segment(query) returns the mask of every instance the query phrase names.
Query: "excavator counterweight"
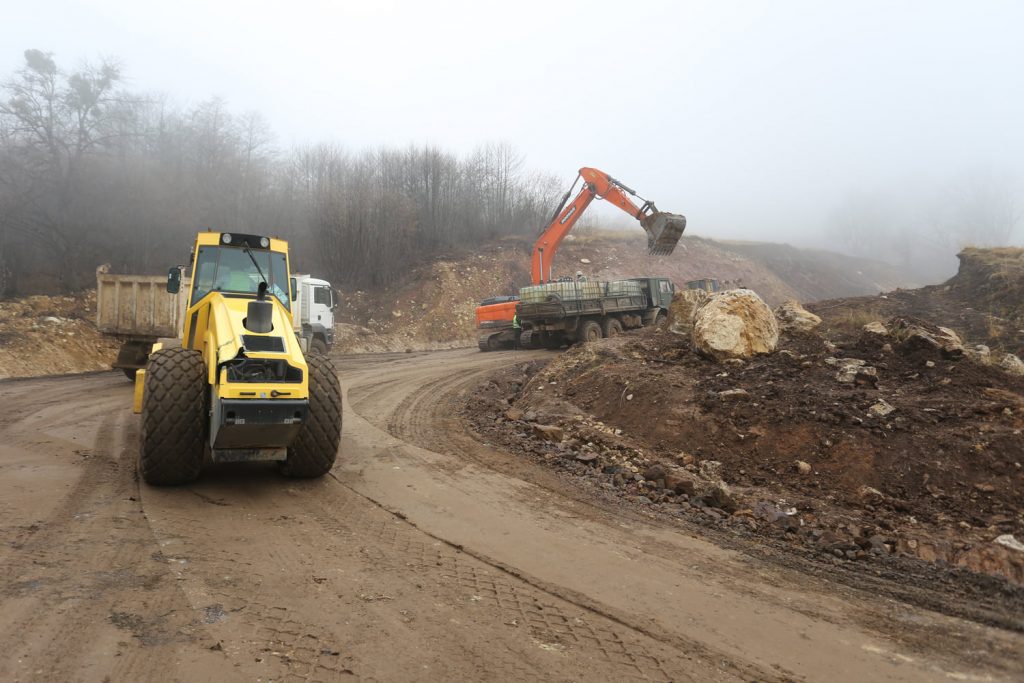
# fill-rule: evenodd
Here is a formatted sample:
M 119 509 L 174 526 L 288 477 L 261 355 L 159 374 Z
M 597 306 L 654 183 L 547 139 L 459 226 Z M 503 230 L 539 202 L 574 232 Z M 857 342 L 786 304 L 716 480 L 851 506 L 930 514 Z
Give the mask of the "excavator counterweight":
M 686 220 L 683 215 L 666 212 L 656 212 L 642 219 L 641 224 L 648 235 L 648 250 L 651 255 L 669 255 L 673 252 L 681 237 L 686 227 Z

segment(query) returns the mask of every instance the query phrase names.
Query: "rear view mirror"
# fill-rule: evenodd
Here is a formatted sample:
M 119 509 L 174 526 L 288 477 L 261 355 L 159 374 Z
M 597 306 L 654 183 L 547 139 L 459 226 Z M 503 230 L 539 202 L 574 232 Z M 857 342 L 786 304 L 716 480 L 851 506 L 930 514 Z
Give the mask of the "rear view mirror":
M 166 292 L 173 294 L 179 293 L 181 285 L 181 272 L 180 267 L 173 267 L 169 269 L 166 287 Z
M 292 302 L 296 301 L 298 295 L 297 286 L 297 278 L 293 277 L 290 280 L 290 286 L 291 300 Z

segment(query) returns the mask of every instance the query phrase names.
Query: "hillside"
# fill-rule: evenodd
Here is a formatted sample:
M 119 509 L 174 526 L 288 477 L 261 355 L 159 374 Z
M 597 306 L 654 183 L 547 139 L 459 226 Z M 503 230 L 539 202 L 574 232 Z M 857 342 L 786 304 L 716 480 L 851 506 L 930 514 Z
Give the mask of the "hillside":
M 954 328 L 971 341 L 1017 354 L 1024 354 L 1024 249 L 1007 247 L 996 249 L 967 248 L 958 255 L 960 266 L 957 274 L 945 283 L 910 290 L 900 289 L 872 296 L 826 300 L 808 306 L 834 328 L 852 331 L 869 321 L 910 314 Z
M 821 251 L 800 250 L 786 245 L 718 242 L 700 237 L 685 237 L 670 257 L 649 257 L 643 234 L 633 233 L 598 233 L 570 236 L 562 246 L 555 263 L 555 274 L 573 274 L 579 269 L 592 279 L 612 279 L 647 274 L 667 275 L 680 286 L 688 280 L 709 277 L 719 278 L 725 287 L 751 286 L 773 305 L 790 298 L 810 301 L 825 298 L 874 294 L 886 288 L 910 284 L 900 280 L 901 271 L 884 265 Z M 498 294 L 511 294 L 530 282 L 529 261 L 532 240 L 513 238 L 485 244 L 473 252 L 452 252 L 410 270 L 399 286 L 376 291 L 341 289 L 336 328 L 336 349 L 341 353 L 444 349 L 475 344 L 474 310 L 481 299 Z M 0 320 L 0 378 L 104 369 L 116 354 L 118 344 L 97 334 L 94 325 L 94 292 L 89 290 L 73 297 L 38 297 L 0 302 L 5 319 Z
M 883 264 L 818 250 L 804 250 L 785 245 L 721 242 L 699 237 L 685 236 L 671 256 L 649 257 L 643 234 L 634 232 L 571 235 L 561 247 L 555 262 L 555 273 L 573 275 L 578 269 L 591 279 L 606 280 L 646 274 L 668 275 L 680 286 L 688 280 L 711 277 L 719 279 L 726 287 L 746 286 L 757 290 L 772 306 L 792 297 L 804 301 L 875 293 L 900 286 L 912 286 L 899 269 Z M 479 300 L 494 295 L 515 293 L 519 287 L 529 284 L 529 259 L 532 241 L 517 237 L 484 245 L 472 253 L 451 253 L 434 262 L 412 270 L 398 288 L 378 292 L 342 291 L 342 305 L 339 311 L 341 348 L 355 352 L 438 348 L 474 343 L 474 310 Z

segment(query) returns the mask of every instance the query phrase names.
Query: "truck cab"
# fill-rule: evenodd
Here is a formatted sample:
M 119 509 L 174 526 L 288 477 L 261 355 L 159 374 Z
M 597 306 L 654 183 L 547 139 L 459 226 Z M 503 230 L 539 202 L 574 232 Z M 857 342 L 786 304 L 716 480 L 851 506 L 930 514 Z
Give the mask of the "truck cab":
M 291 288 L 294 300 L 293 327 L 303 352 L 327 354 L 334 342 L 334 310 L 337 304 L 334 293 L 329 282 L 321 279 L 314 278 L 307 274 L 295 274 L 291 279 Z
M 663 312 L 667 312 L 671 304 L 675 290 L 675 286 L 670 279 L 659 277 L 636 277 L 630 279 L 639 283 L 647 300 L 648 309 L 659 309 Z

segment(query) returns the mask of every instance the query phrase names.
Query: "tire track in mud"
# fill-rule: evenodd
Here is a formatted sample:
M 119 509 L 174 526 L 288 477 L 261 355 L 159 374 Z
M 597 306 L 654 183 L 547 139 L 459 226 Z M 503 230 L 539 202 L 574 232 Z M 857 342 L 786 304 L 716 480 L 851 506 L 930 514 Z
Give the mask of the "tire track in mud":
M 372 503 L 386 518 L 369 525 L 383 546 L 413 559 L 406 563 L 421 570 L 439 567 L 444 578 L 494 604 L 505 618 L 534 630 L 543 639 L 592 652 L 619 677 L 643 680 L 702 680 L 707 675 L 694 677 L 689 671 L 729 659 L 696 642 L 669 633 L 654 633 L 629 621 L 588 598 L 556 586 L 544 585 L 511 568 L 423 531 L 378 501 L 350 489 L 352 493 Z M 352 408 L 372 424 L 398 439 L 424 447 L 441 447 L 436 428 L 442 410 L 438 399 L 487 374 L 489 369 L 462 370 L 420 384 L 387 413 L 376 399 L 384 393 L 377 384 L 352 390 L 348 397 Z M 726 676 L 749 676 L 766 681 L 773 676 L 763 671 L 730 662 L 717 673 Z M 327 528 L 339 533 L 351 528 L 351 521 L 321 511 L 316 518 Z M 403 456 L 423 461 L 414 448 L 399 446 Z M 677 666 L 682 659 L 686 661 L 686 667 Z
M 203 483 L 175 489 L 147 489 L 146 494 L 149 523 L 160 543 L 163 557 L 173 571 L 192 608 L 202 618 L 212 641 L 234 661 L 244 662 L 245 669 L 268 680 L 326 682 L 344 680 L 377 681 L 358 661 L 341 651 L 339 638 L 318 621 L 327 605 L 313 603 L 296 585 L 296 578 L 309 578 L 311 568 L 299 560 L 319 544 L 299 527 L 252 520 L 262 514 L 260 503 L 247 507 L 244 496 L 232 495 L 230 503 L 196 491 Z M 296 512 L 286 503 L 272 508 L 273 513 Z M 267 486 L 284 487 L 286 482 L 272 477 Z M 195 493 L 214 505 L 213 509 L 196 501 Z M 250 552 L 232 549 L 243 540 Z
M 611 680 L 677 681 L 709 679 L 690 675 L 697 656 L 678 653 L 643 641 L 643 635 L 622 628 L 601 615 L 532 586 L 523 580 L 417 528 L 405 519 L 348 488 L 348 496 L 358 496 L 363 504 L 350 504 L 340 511 L 317 503 L 313 518 L 328 532 L 341 538 L 369 537 L 374 541 L 367 551 L 378 564 L 411 569 L 415 577 L 428 574 L 467 599 L 493 609 L 500 624 L 516 629 L 524 629 L 530 639 L 541 645 L 585 659 L 595 658 L 601 661 L 601 668 Z M 549 673 L 517 665 L 514 670 L 528 680 L 549 680 Z M 509 670 L 503 667 L 491 672 L 499 675 Z
M 360 656 L 369 646 L 359 631 L 383 629 L 388 635 L 375 638 L 398 643 L 423 640 L 443 654 L 443 661 L 431 660 L 431 677 L 451 678 L 539 680 L 591 678 L 652 681 L 737 680 L 737 673 L 700 653 L 686 653 L 652 640 L 630 628 L 559 598 L 421 531 L 414 526 L 335 481 L 286 484 L 274 476 L 255 492 L 234 491 L 229 505 L 195 506 L 196 497 L 183 491 L 145 491 L 150 522 L 194 609 L 210 616 L 209 633 L 234 660 L 257 659 L 256 670 L 272 678 L 297 681 L 394 679 L 394 665 Z M 341 571 L 346 583 L 335 596 L 307 584 L 319 572 L 328 587 L 331 568 Z M 416 658 L 397 651 L 393 658 L 411 667 Z M 217 500 L 217 491 L 201 483 L 202 497 Z M 404 669 L 401 677 L 418 677 Z
M 180 594 L 161 566 L 152 559 L 153 540 L 144 521 L 134 478 L 134 431 L 124 410 L 106 413 L 98 425 L 83 474 L 35 534 L 18 544 L 4 560 L 5 580 L 0 591 L 4 619 L 0 635 L 10 656 L 0 663 L 0 678 L 7 680 L 69 680 L 110 677 L 119 680 L 150 678 L 167 668 L 178 644 L 189 641 L 189 616 Z M 124 647 L 130 639 L 138 641 L 143 647 Z

